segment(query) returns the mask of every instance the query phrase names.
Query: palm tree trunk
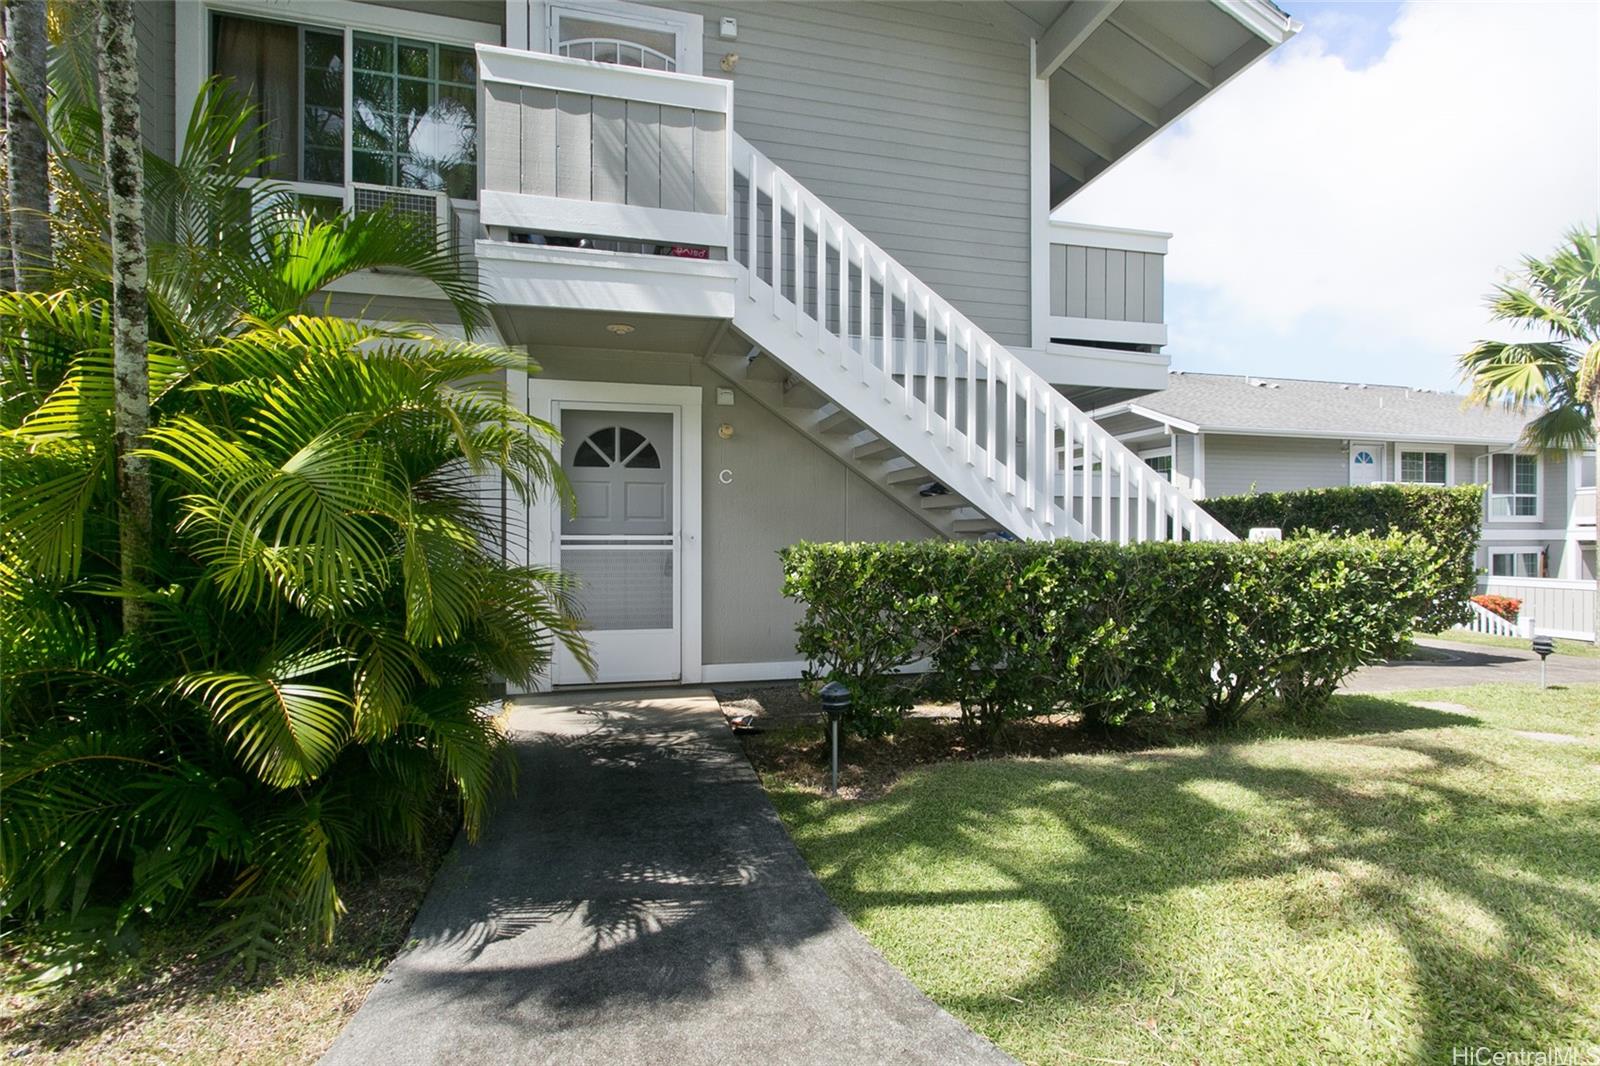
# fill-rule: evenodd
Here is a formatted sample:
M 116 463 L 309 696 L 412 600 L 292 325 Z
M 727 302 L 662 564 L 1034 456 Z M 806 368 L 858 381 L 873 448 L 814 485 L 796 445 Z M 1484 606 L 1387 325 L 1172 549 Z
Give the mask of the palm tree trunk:
M 47 138 L 39 121 L 46 111 L 46 0 L 5 0 L 5 51 L 7 82 L 5 95 L 7 235 L 10 248 L 10 279 L 18 290 L 26 289 L 49 264 L 51 251 Z
M 147 282 L 148 265 L 144 226 L 142 141 L 133 0 L 101 0 L 98 25 L 98 55 L 106 183 L 111 235 L 113 302 L 113 353 L 120 554 L 124 631 L 133 636 L 140 630 L 144 614 L 142 601 L 136 594 L 145 580 L 151 555 L 152 513 L 149 461 L 135 454 L 149 426 Z

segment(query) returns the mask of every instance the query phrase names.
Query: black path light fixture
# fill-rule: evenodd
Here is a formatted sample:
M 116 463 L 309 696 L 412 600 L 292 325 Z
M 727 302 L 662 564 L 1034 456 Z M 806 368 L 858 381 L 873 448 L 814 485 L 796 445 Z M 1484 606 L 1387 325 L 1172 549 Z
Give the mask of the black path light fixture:
M 1541 670 L 1541 688 L 1548 687 L 1546 681 L 1546 660 L 1555 650 L 1555 641 L 1551 637 L 1544 635 L 1534 636 L 1531 644 L 1532 650 L 1540 656 Z
M 839 767 L 839 735 L 840 721 L 851 705 L 851 697 L 849 688 L 837 680 L 833 680 L 823 687 L 819 693 L 823 709 L 828 718 L 830 735 L 831 794 L 837 794 Z

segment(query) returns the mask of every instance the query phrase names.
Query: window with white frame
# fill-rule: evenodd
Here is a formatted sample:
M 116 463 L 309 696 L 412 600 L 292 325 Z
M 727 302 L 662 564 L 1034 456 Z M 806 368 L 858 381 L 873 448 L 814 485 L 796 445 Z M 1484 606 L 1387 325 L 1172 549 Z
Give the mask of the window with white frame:
M 569 3 L 548 6 L 548 46 L 553 53 L 566 57 L 671 72 L 701 74 L 702 17 L 667 9 L 612 0 L 603 4 Z
M 1173 457 L 1170 451 L 1146 454 L 1141 457 L 1148 466 L 1164 479 L 1170 482 L 1172 478 L 1173 468 Z
M 1539 513 L 1539 463 L 1536 455 L 1503 453 L 1491 456 L 1489 501 L 1491 517 L 1537 517 Z
M 1448 455 L 1445 451 L 1401 450 L 1399 477 L 1400 482 L 1443 486 L 1448 484 Z
M 1596 454 L 1593 450 L 1578 456 L 1578 465 L 1577 488 L 1582 489 L 1593 489 L 1596 484 Z
M 1507 578 L 1537 578 L 1543 576 L 1543 552 L 1539 549 L 1492 549 L 1489 554 L 1489 571 L 1491 576 Z
M 265 20 L 218 12 L 211 16 L 212 73 L 225 79 L 254 106 L 260 129 L 249 148 L 265 161 L 256 173 L 263 178 L 341 186 L 348 180 L 387 186 L 444 191 L 457 198 L 470 199 L 476 196 L 476 57 L 470 47 L 372 33 Z

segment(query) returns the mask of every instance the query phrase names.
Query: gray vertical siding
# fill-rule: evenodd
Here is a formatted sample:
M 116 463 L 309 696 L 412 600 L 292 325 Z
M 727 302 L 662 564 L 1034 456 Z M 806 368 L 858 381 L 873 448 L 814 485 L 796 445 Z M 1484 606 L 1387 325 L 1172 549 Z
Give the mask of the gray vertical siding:
M 726 204 L 726 116 L 717 113 L 490 81 L 485 83 L 484 126 L 484 187 L 491 190 L 687 211 L 723 212 Z
M 977 4 L 933 2 L 828 4 L 779 2 L 718 3 L 676 0 L 659 5 L 705 17 L 705 74 L 734 81 L 734 128 L 995 337 L 1006 344 L 1031 344 L 1028 91 L 1027 44 L 1016 33 L 994 27 Z M 717 33 L 723 16 L 738 18 L 738 39 L 722 40 Z M 733 52 L 740 58 L 732 76 L 721 71 L 722 57 Z
M 134 4 L 136 42 L 140 79 L 141 122 L 146 145 L 161 158 L 171 161 L 175 155 L 175 96 L 176 28 L 174 3 L 170 0 L 147 0 Z
M 1164 256 L 1157 253 L 1117 250 L 1054 243 L 1050 249 L 1049 299 L 1050 315 L 1134 322 L 1159 323 L 1163 321 L 1163 286 Z

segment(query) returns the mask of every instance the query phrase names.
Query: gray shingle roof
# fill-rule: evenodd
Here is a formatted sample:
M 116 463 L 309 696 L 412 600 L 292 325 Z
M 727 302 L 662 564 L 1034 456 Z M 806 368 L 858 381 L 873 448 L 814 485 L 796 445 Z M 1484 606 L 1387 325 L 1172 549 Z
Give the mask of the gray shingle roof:
M 1172 371 L 1167 389 L 1132 401 L 1132 405 L 1198 425 L 1203 431 L 1224 432 L 1229 430 L 1284 435 L 1345 436 L 1512 444 L 1532 414 L 1466 405 L 1464 395 L 1381 385 Z

